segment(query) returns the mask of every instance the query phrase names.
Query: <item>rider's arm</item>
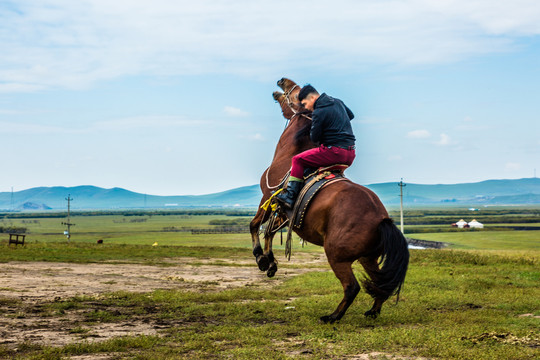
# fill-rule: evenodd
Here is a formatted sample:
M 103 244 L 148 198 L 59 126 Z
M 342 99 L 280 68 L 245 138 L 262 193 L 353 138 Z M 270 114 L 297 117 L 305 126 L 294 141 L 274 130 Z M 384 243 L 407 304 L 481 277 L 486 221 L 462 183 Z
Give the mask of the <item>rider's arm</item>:
M 321 142 L 320 141 L 322 137 L 323 125 L 323 118 L 316 112 L 318 111 L 314 111 L 312 117 L 312 123 L 310 133 L 310 137 L 312 142 L 317 144 Z

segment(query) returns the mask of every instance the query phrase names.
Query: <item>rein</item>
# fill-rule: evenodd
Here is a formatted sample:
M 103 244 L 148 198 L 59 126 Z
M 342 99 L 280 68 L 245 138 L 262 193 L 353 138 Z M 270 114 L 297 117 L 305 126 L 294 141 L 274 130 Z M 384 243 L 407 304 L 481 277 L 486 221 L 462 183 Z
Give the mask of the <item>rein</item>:
M 286 122 L 285 127 L 286 129 L 289 123 L 298 113 L 298 111 L 294 109 L 294 108 L 290 99 L 290 95 L 295 88 L 299 86 L 296 83 L 294 86 L 285 93 L 284 94 L 284 100 L 288 101 L 287 102 L 287 105 L 289 108 L 293 113 L 293 114 L 290 119 L 286 119 Z M 280 101 L 280 105 L 283 105 L 282 101 L 281 103 Z

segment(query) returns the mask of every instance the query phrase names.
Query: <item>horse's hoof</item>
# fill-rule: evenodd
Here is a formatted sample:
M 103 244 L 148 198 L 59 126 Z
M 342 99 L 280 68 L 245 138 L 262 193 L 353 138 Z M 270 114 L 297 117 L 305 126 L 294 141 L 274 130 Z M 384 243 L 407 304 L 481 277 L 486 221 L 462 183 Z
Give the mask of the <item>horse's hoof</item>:
M 261 247 L 262 246 L 258 246 L 253 249 L 253 254 L 256 258 L 257 257 L 261 255 L 263 255 L 263 251 Z
M 274 276 L 278 269 L 276 264 L 274 263 L 272 263 L 272 264 L 268 270 L 267 272 L 267 276 L 270 278 Z
M 256 258 L 256 261 L 260 271 L 266 271 L 269 269 L 270 265 L 270 261 L 268 257 L 264 255 L 261 255 Z
M 378 317 L 379 313 L 378 311 L 370 310 L 364 313 L 365 317 L 372 318 L 372 319 L 376 319 Z
M 326 315 L 328 316 L 322 316 L 320 319 L 322 322 L 326 324 L 327 323 L 333 324 L 336 320 L 335 318 L 330 315 Z

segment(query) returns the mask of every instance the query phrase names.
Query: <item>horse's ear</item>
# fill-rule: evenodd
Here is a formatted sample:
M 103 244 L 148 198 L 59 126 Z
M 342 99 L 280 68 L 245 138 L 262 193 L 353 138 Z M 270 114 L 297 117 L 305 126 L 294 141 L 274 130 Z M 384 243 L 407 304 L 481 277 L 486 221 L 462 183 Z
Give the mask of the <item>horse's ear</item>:
M 283 95 L 283 93 L 278 91 L 274 91 L 276 92 L 273 92 L 272 97 L 273 95 L 274 100 L 279 102 L 280 99 Z

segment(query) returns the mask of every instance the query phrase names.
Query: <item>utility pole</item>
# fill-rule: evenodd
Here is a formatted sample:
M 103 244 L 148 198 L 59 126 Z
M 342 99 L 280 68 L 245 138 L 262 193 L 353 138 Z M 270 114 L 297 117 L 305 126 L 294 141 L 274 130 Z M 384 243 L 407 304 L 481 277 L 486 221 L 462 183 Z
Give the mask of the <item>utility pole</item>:
M 398 184 L 399 187 L 400 185 L 400 228 L 402 233 L 404 233 L 404 228 L 403 209 L 403 187 L 407 186 L 405 185 L 407 184 L 403 183 L 403 178 L 401 178 L 401 180 Z
M 71 234 L 70 228 L 76 224 L 71 223 L 70 220 L 70 202 L 74 199 L 70 198 L 70 194 L 67 195 L 69 196 L 65 199 L 69 202 L 68 203 L 67 222 L 62 222 L 62 224 L 67 226 L 67 230 L 63 232 L 67 237 L 68 241 L 70 240 Z
M 14 191 L 12 186 L 11 188 L 11 192 L 10 207 L 10 211 L 13 212 L 14 212 L 15 208 L 14 210 Z

